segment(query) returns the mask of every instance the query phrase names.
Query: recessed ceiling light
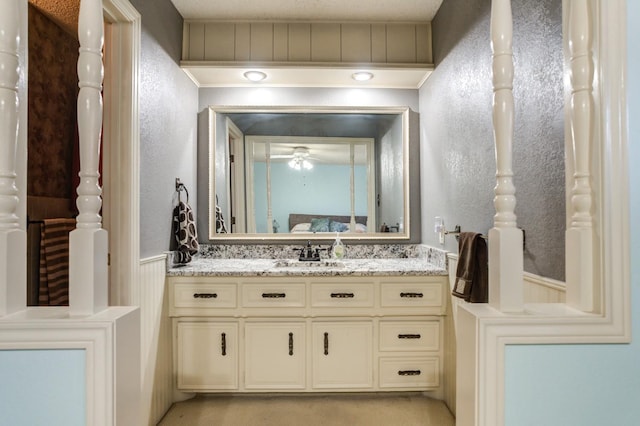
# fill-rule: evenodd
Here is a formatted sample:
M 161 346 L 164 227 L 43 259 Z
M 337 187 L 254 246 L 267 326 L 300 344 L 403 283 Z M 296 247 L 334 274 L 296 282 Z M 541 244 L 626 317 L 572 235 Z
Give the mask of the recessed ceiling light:
M 360 71 L 353 74 L 352 73 L 352 78 L 357 81 L 366 81 L 370 80 L 374 77 L 373 73 L 364 71 Z
M 267 76 L 266 73 L 260 71 L 252 70 L 253 71 L 248 71 L 244 73 L 244 77 L 249 80 L 253 82 L 256 82 L 264 80 Z

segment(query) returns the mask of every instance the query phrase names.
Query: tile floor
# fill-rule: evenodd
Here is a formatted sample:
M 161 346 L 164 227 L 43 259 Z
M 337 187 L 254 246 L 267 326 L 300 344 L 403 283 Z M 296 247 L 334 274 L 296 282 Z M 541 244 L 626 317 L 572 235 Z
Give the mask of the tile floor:
M 174 404 L 159 424 L 160 426 L 294 426 L 302 425 L 307 426 L 383 426 L 455 426 L 455 420 L 444 403 L 416 393 L 411 394 L 385 395 L 346 394 L 336 395 L 213 395 L 199 396 L 187 401 Z

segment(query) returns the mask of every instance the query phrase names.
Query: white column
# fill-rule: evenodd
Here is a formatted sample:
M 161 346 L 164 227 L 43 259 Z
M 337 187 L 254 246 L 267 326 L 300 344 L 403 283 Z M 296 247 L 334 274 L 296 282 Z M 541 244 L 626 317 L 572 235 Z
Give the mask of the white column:
M 19 200 L 16 184 L 16 155 L 18 139 L 18 97 L 19 63 L 18 50 L 20 41 L 19 32 L 20 14 L 18 1 L 2 1 L 0 5 L 0 316 L 10 314 L 26 308 L 26 234 L 20 227 L 19 218 L 16 212 Z
M 355 148 L 352 142 L 350 145 L 350 203 L 351 209 L 350 226 L 350 230 L 354 231 L 356 230 L 355 207 Z
M 267 201 L 267 233 L 273 233 L 273 215 L 272 211 L 271 188 L 271 163 L 270 144 L 268 141 L 265 145 L 265 157 L 266 167 Z
M 491 43 L 493 55 L 493 117 L 496 163 L 496 181 L 494 203 L 496 211 L 494 218 L 494 227 L 489 232 L 489 304 L 500 311 L 507 312 L 518 312 L 523 310 L 523 240 L 522 231 L 517 228 L 515 210 L 516 201 L 512 167 L 512 154 L 514 123 L 512 29 L 511 0 L 493 0 L 491 14 Z
M 589 0 L 573 0 L 569 5 L 568 42 L 571 92 L 569 111 L 571 135 L 571 152 L 567 153 L 567 161 L 571 161 L 573 171 L 570 203 L 568 210 L 570 221 L 566 234 L 566 303 L 573 307 L 588 312 L 596 310 L 597 299 L 594 284 L 594 236 L 592 211 L 591 164 L 592 135 L 591 124 L 593 105 L 592 91 L 593 65 L 591 49 Z
M 82 0 L 80 4 L 78 31 L 80 44 L 78 64 L 77 68 L 79 81 L 78 110 L 78 124 L 80 148 L 80 183 L 77 189 L 78 198 L 76 203 L 79 211 L 77 219 L 77 229 L 70 233 L 70 245 L 69 296 L 71 315 L 89 315 L 105 309 L 108 305 L 108 282 L 107 275 L 108 239 L 107 232 L 102 228 L 100 212 L 102 202 L 98 171 L 103 108 L 101 95 L 103 76 L 102 49 L 104 40 L 103 27 L 102 0 Z

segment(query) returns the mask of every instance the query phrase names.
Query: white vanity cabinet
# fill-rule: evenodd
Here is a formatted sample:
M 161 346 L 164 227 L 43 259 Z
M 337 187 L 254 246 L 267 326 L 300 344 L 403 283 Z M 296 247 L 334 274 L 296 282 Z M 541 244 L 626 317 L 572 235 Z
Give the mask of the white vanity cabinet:
M 204 391 L 211 390 L 238 390 L 238 322 L 187 321 L 178 323 L 176 333 L 177 342 L 176 347 L 176 375 L 178 388 Z
M 436 397 L 442 394 L 443 347 L 446 283 L 444 276 L 389 275 L 373 276 L 301 276 L 204 276 L 200 277 L 170 276 L 168 280 L 170 300 L 169 313 L 173 320 L 174 346 L 174 365 L 177 390 L 184 392 L 356 392 L 379 391 L 432 391 Z
M 306 386 L 306 322 L 284 322 L 280 323 L 266 322 L 246 322 L 244 327 L 245 335 L 244 365 L 245 379 L 245 390 L 304 390 Z
M 372 365 L 373 357 L 373 326 L 372 321 L 345 321 L 335 322 L 316 321 L 312 322 L 313 348 L 312 356 L 313 364 L 312 373 L 313 379 L 312 388 L 320 390 L 335 389 L 362 390 L 372 389 L 374 370 Z

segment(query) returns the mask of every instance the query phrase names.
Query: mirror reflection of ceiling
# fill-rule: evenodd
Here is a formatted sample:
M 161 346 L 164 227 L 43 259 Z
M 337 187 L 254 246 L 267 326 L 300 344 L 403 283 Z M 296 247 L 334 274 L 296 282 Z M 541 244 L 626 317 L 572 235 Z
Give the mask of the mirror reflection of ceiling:
M 247 136 L 289 136 L 312 137 L 369 138 L 375 139 L 387 129 L 391 127 L 398 116 L 393 114 L 389 114 L 299 113 L 230 113 L 226 116 Z M 348 151 L 341 153 L 336 145 L 325 144 L 310 146 L 301 144 L 312 150 L 313 157 L 317 160 L 331 164 L 345 164 L 349 161 L 348 146 L 342 147 Z M 290 144 L 272 144 L 271 149 L 272 155 L 284 155 L 292 153 L 296 143 Z M 366 156 L 357 150 L 356 164 L 366 164 Z M 257 152 L 253 154 L 259 158 L 265 153 Z
M 377 21 L 381 22 L 432 21 L 443 0 L 404 0 L 400 1 L 386 0 L 270 0 L 217 1 L 205 0 L 171 0 L 179 12 L 186 19 L 246 20 L 311 21 Z
M 240 130 L 246 135 L 277 136 L 307 136 L 330 137 L 350 137 L 373 138 L 377 137 L 382 129 L 389 128 L 399 116 L 392 114 L 359 114 L 279 113 L 230 113 L 226 114 Z
M 269 151 L 269 155 L 271 163 L 285 162 L 295 161 L 289 166 L 294 167 L 296 160 L 302 165 L 306 159 L 307 168 L 312 168 L 314 164 L 343 165 L 350 165 L 350 144 L 343 140 L 339 143 L 332 143 L 325 139 L 315 139 L 311 142 L 305 138 L 301 138 L 300 140 L 288 143 L 284 142 L 270 142 Z M 253 156 L 254 162 L 266 162 L 266 144 L 258 140 L 253 146 Z M 366 165 L 368 160 L 367 152 L 363 145 L 356 145 L 354 148 L 354 165 Z

